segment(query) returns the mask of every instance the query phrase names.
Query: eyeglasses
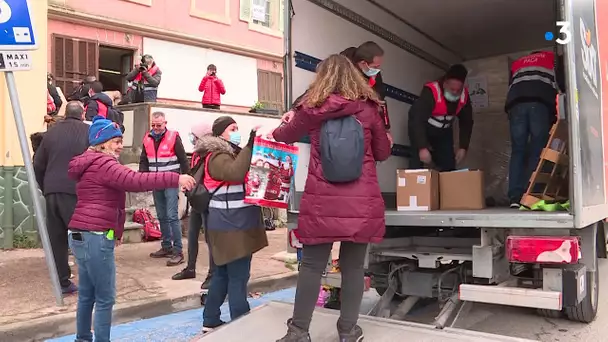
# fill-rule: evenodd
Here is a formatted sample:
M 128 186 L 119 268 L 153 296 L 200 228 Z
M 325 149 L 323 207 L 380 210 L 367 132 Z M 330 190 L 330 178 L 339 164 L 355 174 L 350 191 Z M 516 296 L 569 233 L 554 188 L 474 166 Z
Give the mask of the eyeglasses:
M 151 128 L 162 128 L 164 124 L 151 124 Z

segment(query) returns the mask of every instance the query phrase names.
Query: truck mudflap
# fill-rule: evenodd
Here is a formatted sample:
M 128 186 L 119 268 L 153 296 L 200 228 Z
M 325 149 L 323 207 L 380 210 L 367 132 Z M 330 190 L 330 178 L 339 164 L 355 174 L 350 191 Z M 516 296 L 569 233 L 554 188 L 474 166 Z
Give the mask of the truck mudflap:
M 476 342 L 532 342 L 532 340 L 497 335 L 453 328 L 437 329 L 435 326 L 366 316 L 361 315 L 359 320 L 359 324 L 365 332 L 365 341 L 382 342 L 402 341 L 405 337 L 408 341 L 425 342 L 455 342 L 459 341 Z M 249 314 L 231 323 L 221 327 L 194 340 L 202 342 L 240 342 L 244 341 L 253 342 L 271 342 L 281 338 L 286 332 L 285 322 L 292 314 L 294 305 L 280 302 L 271 302 L 255 309 Z M 318 308 L 314 314 L 310 333 L 312 342 L 334 342 L 338 340 L 336 329 L 336 323 L 339 315 L 338 311 Z

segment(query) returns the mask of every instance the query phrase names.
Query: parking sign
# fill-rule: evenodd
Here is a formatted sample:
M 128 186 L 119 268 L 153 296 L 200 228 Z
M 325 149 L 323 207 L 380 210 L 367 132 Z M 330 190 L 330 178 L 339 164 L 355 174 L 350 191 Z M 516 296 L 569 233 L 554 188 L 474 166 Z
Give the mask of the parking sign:
M 25 51 L 26 50 L 33 50 L 37 49 L 37 42 L 33 22 L 32 13 L 30 9 L 30 0 L 0 0 L 0 51 L 15 50 Z

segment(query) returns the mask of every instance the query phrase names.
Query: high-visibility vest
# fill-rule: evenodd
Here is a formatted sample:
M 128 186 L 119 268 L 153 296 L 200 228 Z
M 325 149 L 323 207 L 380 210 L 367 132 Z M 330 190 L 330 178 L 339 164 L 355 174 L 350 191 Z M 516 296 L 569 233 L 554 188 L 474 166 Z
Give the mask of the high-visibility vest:
M 457 109 L 453 115 L 448 115 L 447 101 L 444 96 L 438 80 L 424 85 L 432 91 L 435 102 L 435 105 L 431 114 L 427 122 L 431 125 L 438 128 L 450 128 L 455 117 L 458 116 L 461 111 L 467 103 L 469 98 L 469 92 L 467 87 L 464 87 L 458 103 Z
M 510 88 L 519 83 L 533 81 L 542 82 L 550 85 L 557 90 L 556 77 L 554 69 L 555 57 L 554 53 L 549 51 L 544 51 L 522 57 L 512 63 L 511 69 L 512 77 Z
M 143 143 L 146 153 L 149 165 L 149 171 L 154 172 L 171 171 L 180 173 L 180 164 L 175 152 L 175 144 L 179 132 L 167 130 L 162 137 L 157 150 L 155 147 L 155 142 L 153 137 L 149 134 L 145 136 Z

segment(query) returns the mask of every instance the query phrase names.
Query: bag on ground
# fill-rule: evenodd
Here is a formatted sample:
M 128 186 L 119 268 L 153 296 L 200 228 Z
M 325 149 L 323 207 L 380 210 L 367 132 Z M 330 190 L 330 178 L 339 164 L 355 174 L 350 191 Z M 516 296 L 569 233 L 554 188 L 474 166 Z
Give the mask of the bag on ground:
M 133 214 L 133 222 L 143 225 L 143 241 L 149 241 L 160 240 L 162 233 L 161 235 L 160 225 L 158 221 L 154 218 L 152 214 L 149 210 L 144 208 L 140 208 L 135 210 Z

